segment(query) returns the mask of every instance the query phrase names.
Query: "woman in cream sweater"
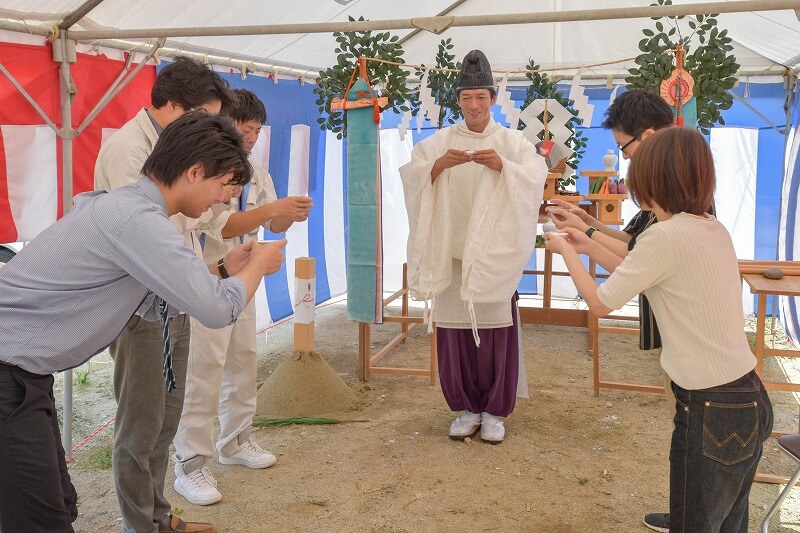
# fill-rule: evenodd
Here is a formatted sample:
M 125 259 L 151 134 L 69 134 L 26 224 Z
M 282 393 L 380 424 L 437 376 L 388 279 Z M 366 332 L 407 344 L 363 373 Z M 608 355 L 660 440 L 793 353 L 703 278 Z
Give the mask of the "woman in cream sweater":
M 649 299 L 661 330 L 663 345 L 660 364 L 671 379 L 677 405 L 670 454 L 670 532 L 747 532 L 748 523 L 748 496 L 765 441 L 772 429 L 772 408 L 766 392 L 754 370 L 756 362 L 745 336 L 738 263 L 730 236 L 720 222 L 704 212 L 714 196 L 715 174 L 711 152 L 704 138 L 696 131 L 672 127 L 657 132 L 643 141 L 631 163 L 626 182 L 633 198 L 643 209 L 654 211 L 659 221 L 639 236 L 637 245 L 618 266 L 608 260 L 609 252 L 584 232 L 566 227 L 566 236 L 547 233 L 548 249 L 561 254 L 577 287 L 593 314 L 601 317 L 622 306 L 642 291 Z M 612 274 L 600 287 L 590 276 L 578 256 L 586 253 Z

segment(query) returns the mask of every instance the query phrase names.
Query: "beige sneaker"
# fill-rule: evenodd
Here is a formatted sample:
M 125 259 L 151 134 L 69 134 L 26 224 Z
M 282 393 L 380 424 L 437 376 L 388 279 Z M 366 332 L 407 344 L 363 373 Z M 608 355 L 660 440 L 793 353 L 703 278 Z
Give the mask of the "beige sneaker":
M 275 464 L 277 460 L 275 456 L 269 452 L 264 450 L 254 441 L 250 436 L 244 443 L 240 444 L 238 449 L 232 455 L 228 456 L 220 452 L 219 455 L 219 462 L 226 465 L 243 465 L 249 468 L 256 469 L 261 469 L 269 467 Z
M 177 493 L 184 497 L 188 501 L 196 505 L 210 505 L 218 502 L 222 500 L 222 495 L 217 488 L 217 482 L 205 466 L 199 468 L 195 468 L 187 472 L 187 468 L 191 468 L 195 466 L 195 458 L 187 462 L 175 464 L 175 472 L 176 478 L 174 482 L 174 488 Z
M 451 422 L 449 433 L 449 438 L 456 440 L 462 440 L 475 434 L 481 426 L 481 414 L 466 412 Z

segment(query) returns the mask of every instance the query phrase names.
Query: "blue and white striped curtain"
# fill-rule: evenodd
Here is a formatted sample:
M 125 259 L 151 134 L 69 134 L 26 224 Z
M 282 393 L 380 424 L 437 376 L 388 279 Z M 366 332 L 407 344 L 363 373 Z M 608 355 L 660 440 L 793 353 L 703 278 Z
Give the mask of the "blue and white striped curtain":
M 800 207 L 798 200 L 798 194 L 800 190 L 800 135 L 797 128 L 800 123 L 800 98 L 798 98 L 798 88 L 796 87 L 792 96 L 792 113 L 789 137 L 786 150 L 785 169 L 782 194 L 779 241 L 779 260 L 800 261 L 800 256 Z M 796 344 L 800 338 L 800 318 L 798 314 L 798 298 L 792 297 L 780 297 L 780 304 L 781 315 L 788 335 Z

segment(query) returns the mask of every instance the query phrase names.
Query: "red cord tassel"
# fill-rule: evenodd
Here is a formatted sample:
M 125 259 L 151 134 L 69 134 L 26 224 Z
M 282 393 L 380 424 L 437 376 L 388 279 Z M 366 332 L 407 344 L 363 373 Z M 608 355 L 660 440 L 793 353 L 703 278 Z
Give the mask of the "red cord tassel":
M 378 103 L 377 104 L 377 99 L 374 100 L 373 113 L 373 119 L 376 124 L 380 124 L 380 107 Z

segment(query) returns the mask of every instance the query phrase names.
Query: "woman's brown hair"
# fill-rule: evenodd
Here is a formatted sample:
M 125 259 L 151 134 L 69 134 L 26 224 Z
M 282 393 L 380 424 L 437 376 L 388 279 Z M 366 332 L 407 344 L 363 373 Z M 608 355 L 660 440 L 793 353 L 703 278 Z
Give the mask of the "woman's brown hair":
M 627 175 L 626 183 L 635 202 L 641 206 L 656 204 L 669 213 L 687 212 L 696 215 L 703 215 L 712 203 L 715 186 L 715 171 L 711 151 L 704 137 L 695 130 L 678 127 L 669 127 L 658 131 L 647 137 L 637 149 L 633 157 Z

